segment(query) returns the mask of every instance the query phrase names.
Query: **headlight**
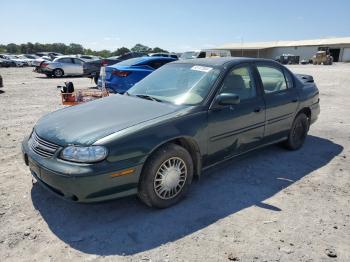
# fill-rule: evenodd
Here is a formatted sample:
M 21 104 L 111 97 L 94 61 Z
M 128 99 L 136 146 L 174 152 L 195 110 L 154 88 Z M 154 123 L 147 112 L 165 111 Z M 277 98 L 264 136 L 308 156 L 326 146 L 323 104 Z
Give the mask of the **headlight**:
M 89 163 L 101 161 L 107 157 L 107 150 L 105 147 L 101 146 L 91 146 L 87 147 L 73 146 L 67 146 L 61 153 L 61 158 L 65 160 L 76 162 L 85 163 Z

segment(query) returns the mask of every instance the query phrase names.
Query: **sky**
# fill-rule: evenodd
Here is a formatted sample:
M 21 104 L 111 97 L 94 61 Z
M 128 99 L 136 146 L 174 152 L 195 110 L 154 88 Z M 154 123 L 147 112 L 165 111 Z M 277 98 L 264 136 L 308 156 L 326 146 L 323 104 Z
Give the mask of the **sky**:
M 68 44 L 73 42 L 95 50 L 109 49 L 113 51 L 122 46 L 130 48 L 138 43 L 153 47 L 157 46 L 167 50 L 179 52 L 215 47 L 228 43 L 285 40 L 299 40 L 332 37 L 343 37 L 350 36 L 350 0 L 321 1 L 299 0 L 251 0 L 247 1 L 223 0 L 131 0 L 61 0 L 57 1 L 43 0 L 0 0 L 0 44 L 33 42 L 48 43 L 59 42 Z

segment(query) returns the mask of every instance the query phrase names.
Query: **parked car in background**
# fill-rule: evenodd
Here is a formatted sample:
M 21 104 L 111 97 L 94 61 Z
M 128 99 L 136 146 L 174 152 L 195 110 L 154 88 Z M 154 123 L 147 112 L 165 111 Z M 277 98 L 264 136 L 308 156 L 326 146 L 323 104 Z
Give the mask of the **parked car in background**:
M 178 58 L 177 54 L 171 53 L 151 53 L 147 55 L 151 56 L 166 57 L 171 57 L 177 59 L 178 59 Z
M 51 61 L 52 60 L 60 56 L 63 56 L 63 54 L 55 52 L 37 52 L 36 55 L 40 57 L 50 57 Z
M 287 149 L 296 150 L 302 147 L 307 136 L 310 125 L 316 121 L 320 112 L 319 92 L 311 76 L 302 76 L 296 75 L 282 65 L 272 60 L 241 58 L 216 58 L 181 61 L 168 64 L 153 73 L 135 85 L 124 95 L 116 95 L 51 113 L 40 119 L 29 136 L 22 143 L 23 158 L 29 167 L 34 178 L 44 187 L 56 195 L 75 202 L 91 202 L 102 201 L 134 194 L 138 194 L 139 198 L 150 207 L 165 208 L 178 203 L 189 191 L 193 176 L 201 176 L 201 171 L 227 160 L 263 146 L 282 142 Z
M 190 59 L 194 59 L 197 58 L 200 52 L 201 51 L 185 51 L 187 52 L 183 52 L 180 57 L 179 59 L 182 60 Z
M 102 57 L 90 55 L 77 55 L 77 57 L 85 60 L 86 61 L 90 61 L 102 59 Z
M 144 53 L 138 52 L 130 52 L 120 56 L 109 57 L 109 58 L 95 60 L 86 62 L 83 67 L 84 75 L 85 75 L 89 78 L 95 79 L 94 80 L 96 84 L 97 84 L 99 76 L 100 76 L 100 70 L 102 65 L 106 65 L 106 66 L 115 64 L 128 59 L 133 58 L 145 56 L 148 56 Z
M 33 63 L 35 67 L 34 71 L 38 72 L 39 70 L 40 72 L 40 65 L 44 62 L 49 62 L 53 60 L 51 57 L 47 56 L 44 56 L 40 57 L 36 59 L 35 59 Z
M 22 54 L 29 59 L 36 59 L 40 57 L 34 54 Z
M 40 57 L 34 54 L 23 54 L 23 56 L 27 58 L 28 59 L 29 59 L 31 66 L 36 66 L 36 62 L 38 58 L 39 59 Z
M 118 60 L 122 61 L 133 58 L 139 57 L 148 56 L 146 53 L 140 52 L 129 52 L 122 55 L 118 56 L 114 56 L 107 58 L 110 59 L 120 59 Z
M 166 64 L 170 62 L 176 61 L 177 59 L 169 57 L 150 57 L 142 57 L 129 59 L 116 64 L 111 66 L 106 66 L 106 88 L 113 92 L 123 94 L 135 84 L 155 70 Z M 98 81 L 98 85 L 101 86 L 102 85 L 101 76 Z
M 83 65 L 85 62 L 85 60 L 78 58 L 74 56 L 62 56 L 55 59 L 51 62 L 42 62 L 40 66 L 40 70 L 37 70 L 36 72 L 45 74 L 46 76 L 51 77 L 74 76 L 82 76 L 83 74 Z
M 17 58 L 22 60 L 26 62 L 28 65 L 29 66 L 34 66 L 34 63 L 35 59 L 28 58 L 27 56 L 22 54 L 23 55 L 16 55 Z
M 27 63 L 26 59 L 22 59 L 15 55 L 5 54 L 0 54 L 0 58 L 12 61 L 17 67 L 29 66 L 28 61 Z
M 220 57 L 231 57 L 231 52 L 228 50 L 204 50 L 200 51 L 188 51 L 181 54 L 180 59 L 188 59 L 201 58 Z
M 299 64 L 300 60 L 300 56 L 298 56 L 291 54 L 283 54 L 281 55 L 276 57 L 275 60 L 276 61 L 280 63 L 285 65 L 290 64 Z
M 0 67 L 15 67 L 16 65 L 16 63 L 10 60 L 6 59 L 0 58 Z

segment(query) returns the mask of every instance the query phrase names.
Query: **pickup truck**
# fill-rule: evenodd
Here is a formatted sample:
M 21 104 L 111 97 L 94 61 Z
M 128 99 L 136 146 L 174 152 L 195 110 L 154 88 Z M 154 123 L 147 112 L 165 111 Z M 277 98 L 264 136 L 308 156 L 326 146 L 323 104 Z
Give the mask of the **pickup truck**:
M 200 176 L 203 170 L 255 149 L 275 143 L 281 143 L 290 150 L 296 150 L 302 147 L 310 127 L 317 119 L 320 112 L 319 93 L 312 76 L 293 74 L 289 69 L 277 62 L 270 60 L 247 58 L 228 58 L 210 58 L 182 60 L 166 64 L 136 84 L 123 95 L 115 95 L 51 113 L 40 119 L 29 136 L 21 143 L 25 162 L 29 167 L 34 178 L 43 186 L 58 196 L 76 202 L 91 202 L 102 201 L 138 193 L 139 198 L 149 206 L 160 208 L 168 207 L 178 202 L 190 191 L 190 185 L 194 176 Z

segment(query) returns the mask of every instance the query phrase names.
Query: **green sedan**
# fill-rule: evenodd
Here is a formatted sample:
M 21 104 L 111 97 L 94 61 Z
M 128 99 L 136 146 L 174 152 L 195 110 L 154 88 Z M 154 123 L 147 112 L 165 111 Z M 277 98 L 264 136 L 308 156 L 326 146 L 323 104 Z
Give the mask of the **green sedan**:
M 303 144 L 310 126 L 317 118 L 320 111 L 318 90 L 311 75 L 295 75 L 278 63 L 270 60 L 243 58 L 210 58 L 177 61 L 166 65 L 151 74 L 135 85 L 123 95 L 116 95 L 72 107 L 65 108 L 49 114 L 39 120 L 31 133 L 22 143 L 23 156 L 34 178 L 45 188 L 64 199 L 79 202 L 97 202 L 137 194 L 142 201 L 152 207 L 163 208 L 171 206 L 183 198 L 189 191 L 193 177 L 200 176 L 202 170 L 257 148 L 274 143 L 281 142 L 288 148 L 294 150 L 299 149 Z

